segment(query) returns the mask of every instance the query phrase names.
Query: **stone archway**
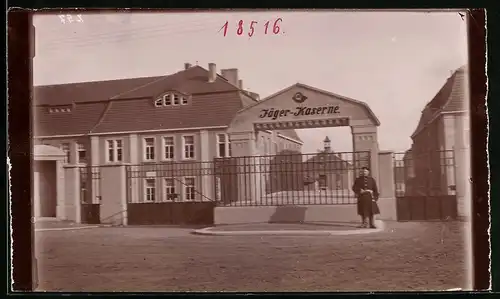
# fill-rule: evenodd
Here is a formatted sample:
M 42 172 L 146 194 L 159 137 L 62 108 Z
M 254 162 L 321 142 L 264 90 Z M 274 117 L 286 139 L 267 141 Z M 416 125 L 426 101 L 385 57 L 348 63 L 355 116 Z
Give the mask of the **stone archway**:
M 350 126 L 351 130 L 353 146 L 353 152 L 368 152 L 370 156 L 370 166 L 373 177 L 379 181 L 379 148 L 377 134 L 377 128 L 380 122 L 366 103 L 355 100 L 299 83 L 297 83 L 239 111 L 230 124 L 228 131 L 232 146 L 232 157 L 256 156 L 260 154 L 256 142 L 256 132 L 261 130 L 296 129 L 344 126 Z M 257 184 L 258 177 L 254 176 L 249 179 L 247 175 L 243 180 Z M 245 169 L 240 173 L 249 173 Z M 259 195 L 253 193 L 252 198 Z
M 239 111 L 232 121 L 228 129 L 233 147 L 233 157 L 258 155 L 255 144 L 255 131 L 260 130 L 316 128 L 324 127 L 351 126 L 353 152 L 370 151 L 372 156 L 371 165 L 375 177 L 378 169 L 377 158 L 379 150 L 377 134 L 377 128 L 380 122 L 366 103 L 358 101 L 305 85 L 298 83 L 270 96 L 265 99 Z

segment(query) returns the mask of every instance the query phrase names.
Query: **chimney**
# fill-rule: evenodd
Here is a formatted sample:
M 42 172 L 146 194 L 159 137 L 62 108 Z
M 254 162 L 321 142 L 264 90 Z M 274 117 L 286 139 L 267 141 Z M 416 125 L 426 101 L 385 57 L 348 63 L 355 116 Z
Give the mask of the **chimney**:
M 191 66 L 191 63 L 185 63 L 184 66 L 185 71 L 186 70 L 190 68 L 191 68 L 192 64 Z
M 216 69 L 216 64 L 214 63 L 209 63 L 209 67 L 208 82 L 215 82 L 217 76 Z
M 221 75 L 232 84 L 236 86 L 239 86 L 239 83 L 238 70 L 237 68 L 234 68 L 230 69 L 222 69 L 221 71 Z
M 243 80 L 239 79 L 241 80 L 238 80 L 238 85 L 239 89 L 243 89 Z

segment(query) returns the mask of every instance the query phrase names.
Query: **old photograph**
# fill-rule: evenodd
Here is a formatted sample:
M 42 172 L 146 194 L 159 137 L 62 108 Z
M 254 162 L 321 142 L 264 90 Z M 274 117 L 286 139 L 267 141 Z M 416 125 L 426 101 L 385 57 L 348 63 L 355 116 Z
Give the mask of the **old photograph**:
M 469 81 L 467 15 L 459 11 L 315 11 L 297 10 L 184 12 L 96 10 L 34 13 L 33 104 L 33 203 L 35 291 L 62 292 L 308 292 L 359 291 L 435 291 L 472 289 Z

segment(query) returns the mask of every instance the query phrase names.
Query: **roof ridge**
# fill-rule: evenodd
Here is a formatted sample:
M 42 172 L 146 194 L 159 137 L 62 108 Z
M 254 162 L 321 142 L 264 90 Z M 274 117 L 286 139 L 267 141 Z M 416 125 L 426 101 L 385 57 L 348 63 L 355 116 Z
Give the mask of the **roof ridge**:
M 142 85 L 136 87 L 118 94 L 109 98 L 110 101 L 114 100 L 117 98 L 126 94 L 137 90 L 145 87 L 151 84 L 153 84 L 160 81 L 179 73 L 173 73 L 175 74 L 167 75 L 166 75 L 157 79 Z
M 143 79 L 160 77 L 166 75 L 160 75 L 158 76 L 147 76 L 128 78 L 110 79 L 106 80 L 88 81 L 73 82 L 67 83 L 52 84 L 44 85 L 33 85 L 33 88 L 48 87 L 65 86 L 69 85 L 82 84 L 91 84 L 95 83 L 112 82 L 130 80 Z
M 90 134 L 101 124 L 109 110 L 110 110 L 113 103 L 111 100 L 107 102 L 107 106 L 106 107 L 99 118 L 95 125 L 91 128 L 87 134 Z

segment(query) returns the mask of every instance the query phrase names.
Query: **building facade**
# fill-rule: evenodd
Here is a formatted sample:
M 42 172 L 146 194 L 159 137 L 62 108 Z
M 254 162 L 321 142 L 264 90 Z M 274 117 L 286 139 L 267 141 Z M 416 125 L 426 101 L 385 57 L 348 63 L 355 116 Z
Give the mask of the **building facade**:
M 467 67 L 463 66 L 454 72 L 431 101 L 423 109 L 418 125 L 411 137 L 412 143 L 411 149 L 407 152 L 404 158 L 407 195 L 454 195 L 457 187 L 456 179 L 464 175 L 463 171 L 468 163 L 468 157 L 461 155 L 470 150 L 470 135 L 467 81 L 468 76 Z M 458 200 L 459 211 L 464 209 L 464 203 Z
M 131 169 L 142 172 L 141 179 L 134 180 L 130 197 L 132 202 L 152 202 L 174 200 L 197 200 L 202 193 L 212 198 L 214 182 L 202 181 L 200 174 L 204 171 L 203 163 L 231 156 L 232 148 L 226 129 L 238 111 L 259 100 L 258 95 L 244 90 L 237 69 L 223 69 L 219 76 L 215 64 L 209 64 L 208 69 L 186 63 L 184 69 L 174 74 L 164 76 L 45 86 L 36 86 L 34 90 L 34 143 L 53 146 L 61 149 L 66 154 L 65 167 L 80 167 L 92 172 L 91 167 L 111 165 L 130 165 Z M 285 149 L 301 151 L 302 142 L 293 129 L 273 131 L 259 131 L 256 136 L 259 141 L 257 150 L 260 155 L 271 155 Z M 92 188 L 90 182 L 84 180 L 80 183 L 84 199 L 92 203 L 99 199 L 98 188 Z M 49 194 L 40 194 L 40 200 L 48 200 Z M 167 172 L 161 175 L 149 173 L 158 171 Z

